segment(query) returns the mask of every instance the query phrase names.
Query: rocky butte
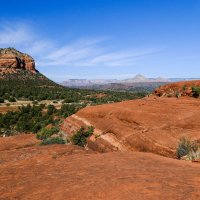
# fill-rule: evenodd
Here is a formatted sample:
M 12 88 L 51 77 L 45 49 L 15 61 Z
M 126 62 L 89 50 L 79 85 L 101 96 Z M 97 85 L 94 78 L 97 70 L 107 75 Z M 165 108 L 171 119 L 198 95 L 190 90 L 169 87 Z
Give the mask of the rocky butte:
M 0 48 L 0 74 L 7 74 L 16 73 L 23 70 L 26 70 L 34 74 L 38 73 L 37 72 L 37 70 L 35 68 L 35 62 L 33 58 L 27 54 L 25 54 L 13 48 Z

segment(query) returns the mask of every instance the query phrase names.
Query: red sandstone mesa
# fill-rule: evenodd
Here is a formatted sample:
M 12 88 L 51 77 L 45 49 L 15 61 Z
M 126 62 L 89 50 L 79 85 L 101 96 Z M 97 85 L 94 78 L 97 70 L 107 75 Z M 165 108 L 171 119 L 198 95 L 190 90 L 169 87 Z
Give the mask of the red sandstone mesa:
M 22 53 L 12 48 L 6 48 L 4 49 L 0 49 L 0 71 L 1 75 L 3 73 L 7 74 L 8 73 L 15 73 L 19 70 L 27 70 L 33 73 L 36 73 L 37 71 L 35 68 L 35 62 L 33 58 L 27 54 Z

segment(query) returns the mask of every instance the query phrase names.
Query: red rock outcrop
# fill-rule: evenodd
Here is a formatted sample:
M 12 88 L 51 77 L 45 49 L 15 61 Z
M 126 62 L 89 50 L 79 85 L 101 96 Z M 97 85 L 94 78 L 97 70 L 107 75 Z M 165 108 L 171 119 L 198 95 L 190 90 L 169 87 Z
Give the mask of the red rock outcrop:
M 89 126 L 91 125 L 95 127 L 95 137 L 91 136 L 88 141 L 89 148 L 102 152 L 114 151 L 118 150 L 123 152 L 128 151 L 141 151 L 150 152 L 169 157 L 175 157 L 176 153 L 176 150 L 180 137 L 188 137 L 194 140 L 200 140 L 200 127 L 199 123 L 200 119 L 200 108 L 199 110 L 200 103 L 199 99 L 183 97 L 179 98 L 157 97 L 153 95 L 150 97 L 138 100 L 126 101 L 117 103 L 86 107 L 75 114 L 65 119 L 62 128 L 69 136 L 72 134 L 82 126 Z
M 192 81 L 189 81 L 179 82 L 163 85 L 156 89 L 155 89 L 154 93 L 155 95 L 160 97 L 163 96 L 172 97 L 189 96 L 193 96 L 192 89 L 194 87 L 199 87 L 200 89 L 200 80 L 196 80 Z
M 18 51 L 13 48 L 6 48 L 4 49 L 0 49 L 0 74 L 15 73 L 20 70 L 27 70 L 33 73 L 37 73 L 37 71 L 35 68 L 35 63 L 34 59 L 30 56 L 26 54 L 22 53 Z

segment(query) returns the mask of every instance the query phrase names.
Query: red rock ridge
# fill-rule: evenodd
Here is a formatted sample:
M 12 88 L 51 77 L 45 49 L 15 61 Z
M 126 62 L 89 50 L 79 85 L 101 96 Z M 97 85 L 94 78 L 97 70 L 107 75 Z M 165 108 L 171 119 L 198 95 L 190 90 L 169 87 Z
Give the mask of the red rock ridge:
M 159 88 L 155 89 L 154 94 L 157 96 L 162 97 L 160 96 L 172 97 L 189 96 L 189 97 L 193 96 L 192 89 L 194 87 L 200 87 L 200 80 L 193 80 L 195 81 L 191 81 L 177 82 L 160 86 Z

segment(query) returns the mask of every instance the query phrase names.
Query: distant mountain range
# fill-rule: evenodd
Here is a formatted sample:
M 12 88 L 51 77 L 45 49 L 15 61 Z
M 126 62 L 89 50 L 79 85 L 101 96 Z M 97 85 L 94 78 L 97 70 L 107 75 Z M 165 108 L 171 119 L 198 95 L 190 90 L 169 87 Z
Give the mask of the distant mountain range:
M 198 80 L 198 78 L 164 78 L 160 77 L 154 78 L 148 78 L 140 74 L 139 74 L 134 77 L 129 79 L 120 80 L 114 79 L 90 79 L 92 80 L 86 79 L 69 79 L 61 83 L 60 84 L 64 86 L 75 88 L 97 89 L 122 89 L 142 87 L 147 87 L 149 86 L 153 88 L 158 86 L 161 85 L 172 82 L 186 81 L 191 80 Z

